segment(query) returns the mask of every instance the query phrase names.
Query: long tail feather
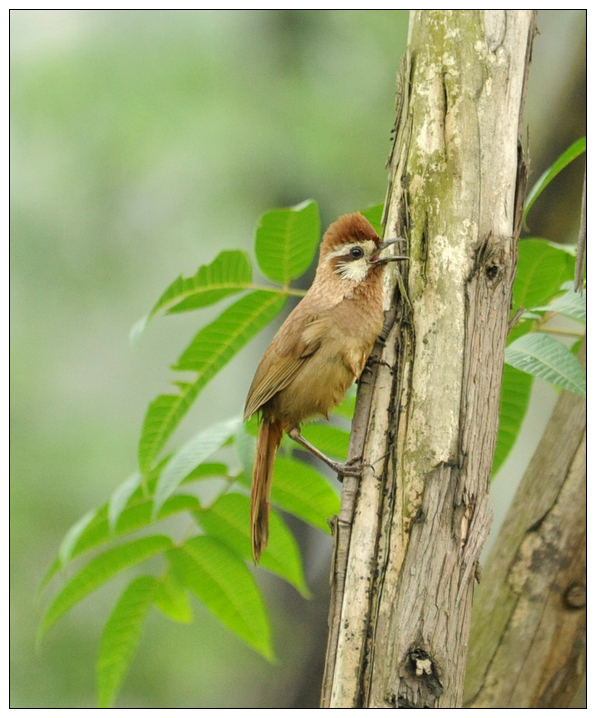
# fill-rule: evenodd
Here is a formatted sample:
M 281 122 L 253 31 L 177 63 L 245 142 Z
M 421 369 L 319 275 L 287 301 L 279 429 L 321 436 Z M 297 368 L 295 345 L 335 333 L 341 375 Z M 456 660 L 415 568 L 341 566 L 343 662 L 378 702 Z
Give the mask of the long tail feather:
M 251 493 L 251 535 L 253 556 L 255 563 L 259 562 L 262 551 L 266 548 L 268 541 L 269 515 L 269 502 L 273 473 L 273 469 L 276 453 L 282 437 L 282 428 L 280 422 L 262 420 L 258 432 L 255 461 L 253 469 Z

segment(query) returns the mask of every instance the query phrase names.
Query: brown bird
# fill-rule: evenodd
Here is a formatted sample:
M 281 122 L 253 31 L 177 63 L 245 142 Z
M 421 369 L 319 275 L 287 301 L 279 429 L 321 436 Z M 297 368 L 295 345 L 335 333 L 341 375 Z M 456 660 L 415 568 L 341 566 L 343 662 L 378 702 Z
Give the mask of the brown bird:
M 305 296 L 284 322 L 261 359 L 247 397 L 244 419 L 248 419 L 257 411 L 261 412 L 252 478 L 251 501 L 251 532 L 253 557 L 257 563 L 268 542 L 269 502 L 275 457 L 284 431 L 302 446 L 312 452 L 339 473 L 345 473 L 354 467 L 332 461 L 303 438 L 300 433 L 300 425 L 304 420 L 317 415 L 328 416 L 328 412 L 342 401 L 347 390 L 360 375 L 383 325 L 383 297 L 382 276 L 386 262 L 406 258 L 395 256 L 380 258 L 381 251 L 399 239 L 392 239 L 383 243 L 368 220 L 358 212 L 342 216 L 329 227 L 322 240 L 318 265 L 313 283 Z

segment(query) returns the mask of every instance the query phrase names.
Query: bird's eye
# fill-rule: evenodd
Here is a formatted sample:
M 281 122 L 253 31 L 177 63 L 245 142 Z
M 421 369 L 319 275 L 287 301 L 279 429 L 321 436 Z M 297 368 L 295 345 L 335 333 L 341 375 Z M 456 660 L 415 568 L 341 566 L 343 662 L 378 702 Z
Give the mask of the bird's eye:
M 352 259 L 359 259 L 363 257 L 364 256 L 364 252 L 362 248 L 360 247 L 352 247 L 349 253 Z

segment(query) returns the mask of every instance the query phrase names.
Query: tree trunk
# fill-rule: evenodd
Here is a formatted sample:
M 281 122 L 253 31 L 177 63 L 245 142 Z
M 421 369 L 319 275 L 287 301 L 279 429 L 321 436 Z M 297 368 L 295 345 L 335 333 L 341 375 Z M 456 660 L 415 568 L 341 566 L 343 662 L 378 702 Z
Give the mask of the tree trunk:
M 497 428 L 500 385 L 525 181 L 525 168 L 520 152 L 520 131 L 534 23 L 534 11 L 416 11 L 411 14 L 408 53 L 402 68 L 394 146 L 390 158 L 390 178 L 385 213 L 385 236 L 406 236 L 410 260 L 402 275 L 387 273 L 388 316 L 396 320 L 387 326 L 386 340 L 375 348 L 369 372 L 362 377 L 349 455 L 362 455 L 366 465 L 361 480 L 345 477 L 341 511 L 334 528 L 336 540 L 327 660 L 321 705 L 335 707 L 451 707 L 461 705 L 474 579 L 478 558 L 489 531 L 488 488 Z
M 586 670 L 586 403 L 583 397 L 564 391 L 559 399 L 545 432 L 520 485 L 485 571 L 486 578 L 479 588 L 475 603 L 465 688 L 465 703 L 470 707 L 527 708 L 563 708 L 572 706 Z

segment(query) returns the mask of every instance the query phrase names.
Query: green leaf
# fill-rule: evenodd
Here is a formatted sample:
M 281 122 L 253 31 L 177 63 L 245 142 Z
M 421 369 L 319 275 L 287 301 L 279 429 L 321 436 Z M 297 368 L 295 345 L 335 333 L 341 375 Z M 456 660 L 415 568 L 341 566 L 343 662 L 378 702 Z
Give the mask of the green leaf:
M 517 339 L 522 336 L 530 332 L 534 327 L 535 323 L 533 319 L 525 319 L 522 314 L 522 318 L 517 322 L 508 333 L 506 341 L 507 347 L 511 344 Z
M 174 313 L 188 311 L 213 304 L 226 297 L 244 290 L 249 287 L 252 281 L 252 269 L 248 255 L 242 251 L 235 250 L 221 252 L 210 265 L 202 265 L 193 277 L 187 278 L 180 277 L 171 284 L 151 311 L 151 317 L 165 306 L 169 306 L 168 313 Z
M 287 287 L 291 280 L 301 276 L 309 267 L 313 260 L 320 238 L 320 223 L 317 204 L 312 200 L 308 200 L 298 205 L 285 209 L 275 209 L 264 214 L 261 218 L 257 229 L 255 251 L 260 269 L 264 276 Z
M 164 552 L 172 546 L 170 538 L 166 536 L 148 536 L 110 549 L 94 558 L 69 581 L 51 603 L 43 619 L 39 633 L 40 640 L 51 625 L 78 602 L 121 571 L 143 561 L 156 554 Z
M 110 499 L 108 505 L 108 518 L 110 530 L 114 530 L 119 517 L 127 504 L 130 498 L 141 484 L 142 478 L 141 473 L 135 472 L 115 490 Z
M 188 311 L 210 305 L 250 287 L 252 280 L 252 270 L 248 256 L 244 251 L 235 250 L 221 252 L 210 265 L 201 265 L 195 275 L 189 278 L 179 277 L 166 289 L 150 312 L 135 323 L 130 332 L 130 343 L 136 346 L 149 321 L 162 309 L 168 307 L 168 313 L 176 313 Z
M 102 635 L 97 664 L 98 703 L 100 708 L 109 708 L 113 703 L 119 688 L 132 660 L 141 636 L 142 625 L 151 604 L 157 585 L 155 578 L 148 576 L 142 576 L 132 581 L 122 594 L 107 622 Z
M 345 461 L 347 456 L 350 434 L 348 431 L 330 425 L 320 424 L 310 424 L 302 427 L 301 432 L 305 439 L 306 439 L 327 456 L 337 458 Z
M 178 371 L 196 371 L 210 379 L 223 366 L 254 336 L 271 321 L 284 307 L 287 297 L 282 294 L 266 291 L 255 291 L 245 296 L 222 313 L 214 322 L 200 330 L 191 343 L 183 353 L 174 369 Z
M 161 507 L 187 476 L 199 465 L 213 453 L 223 446 L 238 429 L 242 422 L 241 417 L 235 417 L 200 432 L 176 452 L 161 474 L 156 487 L 154 501 L 154 516 L 158 513 Z
M 208 463 L 203 463 L 193 469 L 185 478 L 182 483 L 182 485 L 207 478 L 218 477 L 229 478 L 229 470 L 226 464 L 217 462 L 210 462 Z
M 334 515 L 339 513 L 340 505 L 339 497 L 329 484 L 318 472 L 301 462 L 279 457 L 275 464 L 272 491 L 272 500 L 277 506 L 329 534 L 330 532 L 327 520 Z
M 39 585 L 38 594 L 41 594 L 47 586 L 53 577 L 59 572 L 63 565 L 58 556 L 52 563 L 44 575 Z
M 172 570 L 169 570 L 160 581 L 157 587 L 153 601 L 157 608 L 165 615 L 171 619 L 181 623 L 191 624 L 193 618 L 191 605 L 185 588 L 179 582 Z
M 191 368 L 201 373 L 194 382 L 178 382 L 179 393 L 175 395 L 161 395 L 150 404 L 145 420 L 139 446 L 139 465 L 143 473 L 149 471 L 160 450 L 202 389 L 217 373 L 244 345 L 279 313 L 285 304 L 286 297 L 275 293 L 259 291 L 249 294 L 227 309 L 211 324 L 200 331 L 181 358 L 178 369 Z
M 129 500 L 128 505 L 131 505 L 134 501 L 144 500 L 153 495 L 158 480 L 162 470 L 174 454 L 170 453 L 164 455 L 147 474 L 142 477 L 141 481 Z
M 228 493 L 220 497 L 208 510 L 195 512 L 197 519 L 207 534 L 227 544 L 234 552 L 247 559 L 252 560 L 252 554 L 250 532 L 250 500 L 244 495 L 236 493 Z M 300 553 L 296 542 L 290 530 L 275 512 L 270 512 L 269 543 L 261 557 L 260 566 L 282 577 L 292 585 L 305 597 L 310 597 L 310 593 L 305 581 Z
M 154 523 L 152 516 L 153 503 L 152 499 L 158 476 L 163 466 L 169 458 L 161 463 L 156 472 L 147 482 L 145 487 L 138 487 L 129 501 L 128 507 L 122 512 L 113 529 L 108 526 L 108 505 L 106 504 L 96 511 L 91 511 L 71 529 L 67 536 L 69 545 L 64 549 L 65 563 L 58 557 L 50 566 L 40 585 L 41 592 L 58 571 L 71 559 L 115 537 L 121 536 Z M 182 494 L 169 498 L 159 511 L 156 521 L 164 519 L 176 513 L 198 509 L 200 505 L 196 497 Z M 229 474 L 228 467 L 222 463 L 205 463 L 196 467 L 183 481 L 184 485 L 201 479 L 220 476 L 228 478 Z
M 199 536 L 188 541 L 184 546 L 169 553 L 169 557 L 178 579 L 184 585 L 230 630 L 269 660 L 273 659 L 270 629 L 263 600 L 253 577 L 242 560 L 224 544 L 209 536 Z
M 493 475 L 495 475 L 507 457 L 516 440 L 527 410 L 533 380 L 531 376 L 505 363 L 504 367 L 500 401 L 499 418 L 499 426 L 493 464 Z
M 226 310 L 213 322 L 199 331 L 182 355 L 174 369 L 178 371 L 196 371 L 210 378 L 224 365 L 254 336 L 263 328 L 283 309 L 287 297 L 282 294 L 266 291 L 255 291 L 245 296 Z
M 77 544 L 81 536 L 95 519 L 98 512 L 95 510 L 90 510 L 69 529 L 60 545 L 57 558 L 53 562 L 44 576 L 40 584 L 39 591 L 41 593 L 56 573 L 69 561 L 73 554 L 74 548 Z
M 97 510 L 91 510 L 84 515 L 81 519 L 72 526 L 65 536 L 60 546 L 58 555 L 61 565 L 67 564 L 73 554 L 73 550 L 80 538 L 97 514 Z
M 525 239 L 519 242 L 518 249 L 519 253 L 516 276 L 513 289 L 514 305 L 514 310 L 521 306 L 527 309 L 549 303 L 560 291 L 561 284 L 567 280 L 573 278 L 574 270 L 574 259 L 565 249 L 541 239 Z
M 73 549 L 71 559 L 112 539 L 141 529 L 178 513 L 200 509 L 199 499 L 191 495 L 180 494 L 171 497 L 162 505 L 156 520 L 152 519 L 153 509 L 153 503 L 151 499 L 136 500 L 126 509 L 122 512 L 115 527 L 110 528 L 105 505 L 99 512 L 96 518 L 86 529 Z
M 564 344 L 547 335 L 537 332 L 524 335 L 507 347 L 505 354 L 505 361 L 512 366 L 534 376 L 541 378 L 554 385 L 586 397 L 586 384 L 585 373 L 577 358 L 567 348 Z
M 136 349 L 140 342 L 142 336 L 150 320 L 150 316 L 147 314 L 140 318 L 131 328 L 129 334 L 129 342 L 132 348 Z
M 540 311 L 557 312 L 576 320 L 586 323 L 587 304 L 585 294 L 581 295 L 572 290 L 557 298 L 547 306 L 532 307 L 532 311 Z
M 541 193 L 561 170 L 577 157 L 586 151 L 586 139 L 584 136 L 572 144 L 555 162 L 552 166 L 545 171 L 537 181 L 528 194 L 525 203 L 523 215 L 523 221 L 525 222 L 527 215 L 533 204 Z
M 251 436 L 256 438 L 258 434 L 259 418 L 258 413 L 254 413 L 248 420 L 244 422 L 244 428 L 246 432 Z
M 379 237 L 383 236 L 382 218 L 384 207 L 384 203 L 380 203 L 364 210 L 360 210 L 360 212 L 372 225 Z
M 60 545 L 59 554 L 46 573 L 41 582 L 39 589 L 41 592 L 57 572 L 73 557 L 82 552 L 81 545 L 89 531 L 93 531 L 97 525 L 106 520 L 107 512 L 107 504 L 98 509 L 89 511 L 71 527 Z M 167 460 L 163 460 L 147 478 L 147 487 L 149 491 L 154 488 L 157 477 Z M 134 494 L 138 494 L 143 488 L 137 488 Z M 133 480 L 131 476 L 124 484 Z M 119 492 L 118 488 L 115 493 Z

